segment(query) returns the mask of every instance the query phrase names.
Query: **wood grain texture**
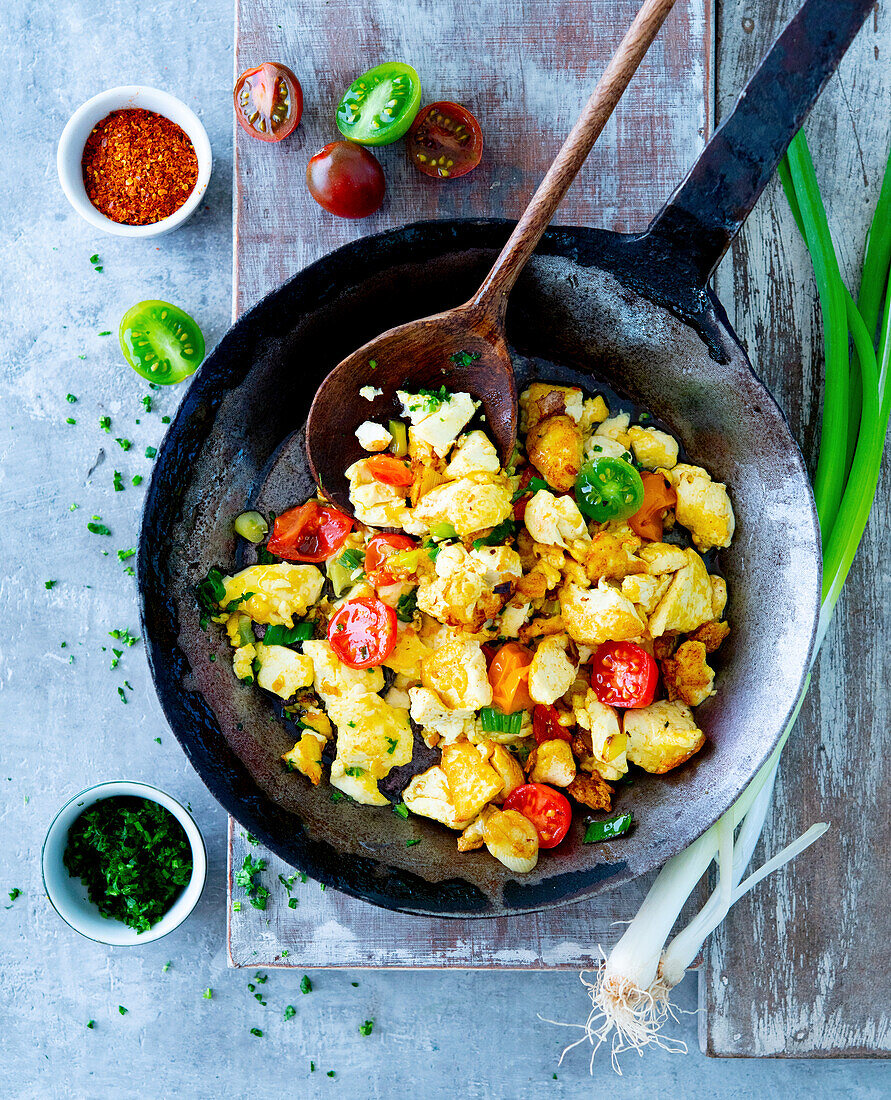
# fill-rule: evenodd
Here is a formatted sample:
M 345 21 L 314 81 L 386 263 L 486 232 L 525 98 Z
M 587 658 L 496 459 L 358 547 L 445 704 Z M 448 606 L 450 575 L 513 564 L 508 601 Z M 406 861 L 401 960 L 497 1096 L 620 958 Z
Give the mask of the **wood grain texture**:
M 891 631 L 891 597 L 886 560 L 891 528 L 891 471 L 887 458 L 875 511 L 822 653 L 804 709 L 783 757 L 774 802 L 756 864 L 818 821 L 831 821 L 831 830 L 791 866 L 766 881 L 736 907 L 708 947 L 700 982 L 700 1039 L 704 1052 L 722 1056 L 880 1056 L 891 1052 L 891 948 L 887 899 L 891 857 L 891 823 L 886 802 L 891 775 L 887 746 L 891 712 L 891 661 L 886 641 Z M 812 467 L 818 445 L 822 336 L 811 266 L 780 188 L 775 182 L 766 192 L 718 273 L 717 290 L 756 368 L 779 401 Z M 844 277 L 856 296 L 865 233 L 872 216 L 891 135 L 891 5 L 883 1 L 861 33 L 805 125 Z M 718 108 L 726 111 L 772 38 L 797 7 L 795 0 L 723 0 L 718 20 Z
M 263 145 L 236 128 L 234 313 L 238 315 L 293 273 L 338 246 L 389 227 L 423 219 L 481 215 L 517 217 L 528 202 L 637 11 L 639 0 L 481 0 L 474 4 L 364 0 L 361 14 L 347 18 L 324 0 L 307 0 L 286 17 L 280 0 L 236 0 L 236 72 L 269 59 L 291 65 L 303 83 L 306 108 L 300 128 L 281 145 Z M 506 968 L 577 968 L 590 965 L 622 930 L 611 923 L 631 917 L 649 885 L 645 880 L 581 905 L 522 918 L 487 921 L 434 921 L 389 913 L 308 883 L 295 889 L 299 904 L 292 910 L 276 876 L 289 870 L 273 856 L 247 841 L 230 821 L 229 955 L 232 965 Z M 555 221 L 617 229 L 642 229 L 698 156 L 711 120 L 711 0 L 679 0 L 559 210 Z M 479 119 L 486 143 L 482 165 L 465 178 L 441 183 L 419 175 L 406 161 L 402 143 L 377 151 L 388 178 L 388 196 L 380 212 L 358 223 L 332 218 L 308 196 L 303 180 L 307 159 L 325 143 L 339 138 L 333 118 L 336 101 L 355 74 L 387 58 L 407 59 L 422 75 L 425 102 L 443 98 L 464 103 Z M 264 877 L 273 893 L 265 913 L 245 903 L 234 913 L 231 902 L 245 895 L 232 885 L 231 867 L 240 867 L 247 853 L 270 861 Z

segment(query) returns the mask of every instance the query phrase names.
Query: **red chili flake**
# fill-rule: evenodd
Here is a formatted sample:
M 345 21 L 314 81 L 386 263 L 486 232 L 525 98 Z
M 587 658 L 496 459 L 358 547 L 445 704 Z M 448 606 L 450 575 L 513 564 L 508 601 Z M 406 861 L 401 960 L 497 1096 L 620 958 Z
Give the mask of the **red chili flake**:
M 173 214 L 189 197 L 197 181 L 198 163 L 192 142 L 182 128 L 160 114 L 137 108 L 113 111 L 96 125 L 85 143 L 82 159 L 83 182 L 90 201 L 104 215 L 121 224 L 146 225 L 155 223 Z

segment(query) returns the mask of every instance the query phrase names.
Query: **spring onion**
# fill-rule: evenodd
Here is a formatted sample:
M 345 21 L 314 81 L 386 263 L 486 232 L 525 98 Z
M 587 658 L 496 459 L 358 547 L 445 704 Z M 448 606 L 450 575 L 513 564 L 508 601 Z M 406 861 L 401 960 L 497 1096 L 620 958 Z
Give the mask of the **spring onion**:
M 246 511 L 237 516 L 234 522 L 234 528 L 237 534 L 256 545 L 263 541 L 268 533 L 269 527 L 264 517 L 258 511 Z
M 510 714 L 505 714 L 493 707 L 484 707 L 478 712 L 483 732 L 491 733 L 500 733 L 519 736 L 522 728 L 523 710 Z
M 588 825 L 582 842 L 588 844 L 612 839 L 627 833 L 633 821 L 633 814 L 629 812 L 603 821 L 594 821 Z
M 268 626 L 263 638 L 263 644 L 269 646 L 275 645 L 288 646 L 311 639 L 314 631 L 313 624 L 308 622 L 300 622 L 290 628 L 277 624 Z
M 795 136 L 779 171 L 794 218 L 811 255 L 823 318 L 826 368 L 823 421 L 814 487 L 824 552 L 824 568 L 820 617 L 814 655 L 823 641 L 874 504 L 891 408 L 891 158 L 886 167 L 878 207 L 872 224 L 856 304 L 843 283 L 804 132 Z M 732 905 L 774 870 L 786 864 L 826 832 L 826 823 L 816 824 L 747 877 L 743 877 L 758 842 L 771 801 L 780 756 L 800 712 L 810 680 L 808 674 L 791 717 L 774 752 L 731 809 L 702 836 L 665 865 L 633 920 L 592 981 L 580 975 L 592 1004 L 585 1024 L 560 1024 L 583 1032 L 563 1053 L 584 1042 L 592 1044 L 591 1065 L 598 1048 L 609 1039 L 614 1069 L 621 1073 L 617 1058 L 621 1051 L 655 1045 L 670 1051 L 686 1051 L 686 1045 L 661 1033 L 673 1012 L 669 995 L 694 960 L 707 936 L 722 922 Z M 717 861 L 718 879 L 716 889 L 690 923 L 664 946 L 683 906 L 712 861 Z M 852 342 L 855 363 L 848 362 Z
M 437 540 L 457 539 L 457 531 L 451 523 L 443 522 L 432 525 L 430 529 L 430 533 L 433 538 Z
M 388 429 L 392 437 L 392 441 L 389 448 L 391 453 L 397 457 L 405 457 L 408 453 L 408 448 L 407 429 L 405 423 L 400 420 L 389 420 Z

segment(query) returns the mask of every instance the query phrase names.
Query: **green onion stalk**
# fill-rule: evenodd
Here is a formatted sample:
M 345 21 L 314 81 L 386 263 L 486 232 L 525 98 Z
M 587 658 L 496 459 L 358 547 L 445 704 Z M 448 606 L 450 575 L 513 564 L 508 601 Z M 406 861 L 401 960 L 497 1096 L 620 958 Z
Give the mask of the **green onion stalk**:
M 866 248 L 857 302 L 843 284 L 804 131 L 800 131 L 791 143 L 778 171 L 794 218 L 811 255 L 822 313 L 826 368 L 821 436 L 814 486 L 824 558 L 821 606 L 814 655 L 822 644 L 871 513 L 876 494 L 891 409 L 891 165 L 890 155 Z M 699 952 L 707 936 L 721 923 L 734 903 L 769 874 L 792 859 L 825 833 L 829 825 L 819 822 L 744 879 L 770 807 L 780 757 L 802 707 L 810 679 L 810 672 L 777 747 L 738 800 L 706 833 L 665 865 L 627 930 L 591 980 L 580 974 L 593 1006 L 585 1023 L 559 1025 L 581 1029 L 582 1036 L 562 1053 L 586 1041 L 592 1045 L 591 1068 L 599 1046 L 609 1041 L 614 1069 L 621 1074 L 618 1057 L 623 1051 L 655 1045 L 670 1051 L 686 1051 L 686 1044 L 662 1034 L 663 1027 L 675 1014 L 669 996 Z M 717 861 L 717 887 L 689 924 L 665 944 L 680 913 L 703 874 Z

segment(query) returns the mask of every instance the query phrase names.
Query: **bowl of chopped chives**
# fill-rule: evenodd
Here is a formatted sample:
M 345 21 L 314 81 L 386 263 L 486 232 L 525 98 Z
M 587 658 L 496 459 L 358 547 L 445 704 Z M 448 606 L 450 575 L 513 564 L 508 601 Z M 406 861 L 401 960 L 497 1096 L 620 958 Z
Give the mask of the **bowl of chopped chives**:
M 67 924 L 86 938 L 113 946 L 132 946 L 153 942 L 177 928 L 194 910 L 205 885 L 207 862 L 203 837 L 190 813 L 170 795 L 142 782 L 115 781 L 99 784 L 77 794 L 61 808 L 49 828 L 42 848 L 42 870 L 45 889 L 51 905 Z

